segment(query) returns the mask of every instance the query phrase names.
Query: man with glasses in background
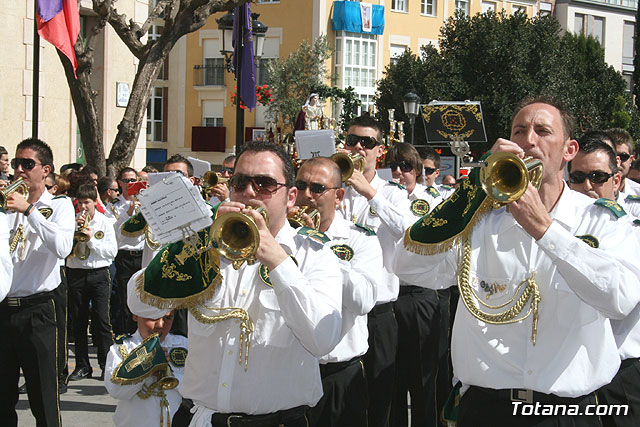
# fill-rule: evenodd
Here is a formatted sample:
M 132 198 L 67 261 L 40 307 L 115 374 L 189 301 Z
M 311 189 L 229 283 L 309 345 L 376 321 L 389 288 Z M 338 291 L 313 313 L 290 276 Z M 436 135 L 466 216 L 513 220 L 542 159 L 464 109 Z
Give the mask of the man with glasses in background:
M 30 407 L 38 425 L 57 426 L 61 425 L 59 405 L 57 362 L 56 357 L 57 340 L 54 292 L 61 282 L 60 265 L 71 250 L 75 228 L 73 204 L 64 196 L 55 197 L 46 191 L 44 184 L 46 176 L 53 170 L 53 155 L 49 145 L 37 139 L 26 139 L 18 144 L 15 158 L 10 162 L 17 177 L 23 178 L 30 191 L 27 200 L 15 191 L 6 197 L 9 211 L 10 247 L 13 264 L 13 280 L 8 295 L 0 304 L 0 328 L 4 334 L 0 344 L 0 419 L 7 425 L 17 426 L 17 415 L 15 409 L 18 399 L 18 384 L 20 367 L 24 373 Z
M 234 267 L 231 261 L 208 250 L 199 254 L 187 251 L 183 242 L 166 245 L 145 269 L 130 279 L 129 303 L 134 311 L 144 317 L 157 318 L 179 303 L 189 305 L 189 351 L 180 393 L 194 402 L 192 426 L 253 425 L 307 427 L 306 408 L 315 405 L 323 394 L 317 359 L 330 352 L 339 341 L 341 328 L 342 276 L 337 258 L 326 244 L 326 238 L 305 229 L 297 232 L 287 222 L 287 211 L 294 206 L 298 190 L 294 185 L 294 169 L 289 157 L 281 148 L 271 143 L 247 143 L 238 157 L 234 174 L 230 182 L 230 201 L 219 205 L 215 214 L 217 221 L 229 214 L 242 213 L 251 217 L 257 226 L 259 239 L 255 262 Z M 208 228 L 199 233 L 200 239 L 208 243 Z M 268 221 L 255 209 L 248 206 L 265 209 Z M 176 417 L 185 415 L 182 407 Z M 162 274 L 169 267 L 173 274 Z M 164 307 L 159 310 L 148 303 Z M 168 297 L 163 290 L 174 293 Z M 146 302 L 139 301 L 142 293 Z
M 380 123 L 370 116 L 359 116 L 350 123 L 344 152 L 363 155 L 364 159 L 364 172 L 354 171 L 347 183 L 347 187 L 344 199 L 337 212 L 345 219 L 372 228 L 377 234 L 383 253 L 383 271 L 377 295 L 376 305 L 368 315 L 369 349 L 364 359 L 369 387 L 370 404 L 368 411 L 369 427 L 388 425 L 396 369 L 395 361 L 398 339 L 398 327 L 393 311 L 393 303 L 398 297 L 399 283 L 398 278 L 391 271 L 396 242 L 402 238 L 404 230 L 416 219 L 409 211 L 409 201 L 404 187 L 392 181 L 387 182 L 378 176 L 376 170 L 377 159 L 384 153 L 384 146 L 382 141 L 383 131 Z
M 112 177 L 106 176 L 98 179 L 97 189 L 101 203 L 105 206 L 105 214 L 114 224 L 116 219 L 114 213 L 115 209 L 111 203 L 120 193 L 120 189 L 116 181 Z
M 435 197 L 440 196 L 442 200 L 448 198 L 456 190 L 451 186 L 447 186 L 436 184 L 435 181 L 440 174 L 440 170 L 441 160 L 440 155 L 436 152 L 434 148 L 430 146 L 416 148 L 417 149 L 424 167 L 424 184 L 427 188 L 432 187 L 435 191 L 431 190 Z
M 106 212 L 107 217 L 115 218 L 114 227 L 118 244 L 118 253 L 114 261 L 116 269 L 115 284 L 117 298 L 116 307 L 112 321 L 113 329 L 116 335 L 124 333 L 133 333 L 137 326 L 133 320 L 126 302 L 126 285 L 132 275 L 141 269 L 143 251 L 145 243 L 144 233 L 133 236 L 121 233 L 121 227 L 139 208 L 139 203 L 133 195 L 128 194 L 128 185 L 138 181 L 137 171 L 130 167 L 125 167 L 119 172 L 117 181 L 122 193 L 110 201 L 109 206 Z
M 229 196 L 229 187 L 228 182 L 220 182 L 215 186 L 211 189 L 210 194 L 209 203 L 214 206 L 219 203 L 228 200 Z M 233 174 L 236 156 L 230 155 L 223 160 L 220 177 L 227 179 L 231 178 L 232 174 Z
M 9 158 L 8 153 L 5 147 L 0 146 L 0 188 L 3 188 L 10 183 L 12 178 L 9 173 Z
M 632 163 L 635 159 L 634 152 L 634 146 L 633 141 L 630 135 L 626 130 L 618 128 L 613 128 L 606 131 L 615 146 L 616 153 L 620 159 L 620 171 L 622 176 L 619 190 L 622 194 L 623 192 L 625 199 L 627 195 L 640 195 L 640 185 L 634 181 L 626 179 L 628 175 Z

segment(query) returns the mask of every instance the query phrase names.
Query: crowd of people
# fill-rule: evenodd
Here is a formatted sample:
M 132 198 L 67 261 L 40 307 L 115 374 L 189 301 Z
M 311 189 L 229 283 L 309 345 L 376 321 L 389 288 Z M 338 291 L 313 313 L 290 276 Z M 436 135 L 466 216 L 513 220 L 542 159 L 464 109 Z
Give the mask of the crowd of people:
M 188 185 L 200 186 L 215 222 L 238 217 L 255 226 L 255 262 L 231 259 L 207 228 L 193 238 L 161 246 L 142 213 L 136 194 L 155 168 L 123 168 L 115 178 L 101 177 L 91 166 L 67 165 L 54 174 L 52 149 L 41 140 L 27 139 L 18 144 L 12 161 L 0 146 L 0 178 L 5 206 L 0 214 L 0 326 L 8 333 L 0 343 L 0 418 L 15 426 L 21 369 L 29 404 L 38 425 L 61 425 L 59 398 L 70 382 L 93 376 L 88 350 L 90 334 L 106 389 L 119 402 L 113 419 L 117 426 L 369 426 L 604 425 L 631 426 L 640 424 L 640 265 L 636 262 L 640 247 L 640 171 L 631 137 L 623 129 L 591 130 L 575 140 L 572 116 L 552 98 L 526 99 L 515 108 L 510 137 L 498 139 L 483 159 L 504 152 L 541 161 L 540 182 L 528 182 L 516 200 L 496 205 L 486 195 L 478 167 L 459 182 L 449 176 L 437 185 L 441 158 L 433 148 L 397 143 L 385 150 L 382 125 L 367 114 L 352 120 L 341 152 L 362 156 L 363 166 L 344 181 L 342 169 L 328 157 L 305 160 L 297 170 L 281 147 L 267 142 L 247 142 L 239 155 L 226 158 L 215 186 L 199 180 L 190 161 L 178 153 L 167 160 L 162 171 L 180 174 Z M 67 330 L 74 343 L 75 369 L 67 373 Z M 394 179 L 383 180 L 375 166 L 383 154 Z M 303 207 L 308 209 L 299 215 L 305 225 L 295 228 L 287 219 Z M 618 404 L 627 410 L 591 414 L 588 408 L 614 408 Z M 542 406 L 547 412 L 527 413 L 527 405 Z

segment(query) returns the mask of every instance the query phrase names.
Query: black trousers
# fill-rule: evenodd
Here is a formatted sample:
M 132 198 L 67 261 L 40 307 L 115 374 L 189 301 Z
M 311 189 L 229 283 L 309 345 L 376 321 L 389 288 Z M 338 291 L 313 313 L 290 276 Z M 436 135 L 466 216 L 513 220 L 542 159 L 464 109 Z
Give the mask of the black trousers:
M 0 329 L 3 334 L 0 340 L 0 419 L 3 426 L 17 426 L 17 415 L 15 408 L 18 401 L 18 384 L 21 367 L 26 381 L 29 404 L 37 426 L 61 426 L 61 418 L 59 406 L 57 360 L 57 337 L 56 310 L 52 292 L 46 292 L 20 299 L 20 306 L 10 306 L 8 298 L 0 304 Z
M 309 412 L 310 427 L 323 427 L 327 426 L 338 427 L 367 427 L 367 415 L 368 397 L 366 377 L 361 357 L 357 357 L 349 361 L 324 364 L 320 365 L 323 389 L 323 396 L 315 407 L 311 408 Z
M 599 404 L 613 405 L 628 405 L 628 411 L 625 416 L 623 412 L 619 414 L 613 411 L 611 416 L 602 416 L 603 425 L 607 427 L 623 427 L 627 426 L 634 427 L 640 426 L 640 363 L 639 359 L 626 359 L 622 364 L 618 372 L 609 384 L 602 387 L 597 391 L 598 401 Z
M 484 427 L 488 426 L 497 427 L 511 427 L 515 426 L 522 427 L 598 427 L 602 426 L 600 417 L 596 415 L 562 415 L 560 411 L 555 415 L 523 415 L 522 404 L 520 404 L 518 413 L 514 416 L 514 402 L 503 396 L 499 396 L 500 392 L 506 392 L 506 390 L 499 391 L 479 388 L 472 385 L 461 398 L 458 412 L 457 427 Z M 573 405 L 578 405 L 580 413 L 584 414 L 587 405 L 597 405 L 595 392 L 588 395 L 572 399 L 557 398 L 556 404 Z M 534 394 L 534 398 L 542 405 L 548 405 L 551 401 L 536 399 Z
M 394 311 L 398 325 L 398 344 L 396 360 L 397 375 L 392 406 L 391 426 L 409 426 L 407 392 L 409 392 L 411 400 L 411 426 L 438 426 L 438 414 L 436 398 L 436 379 L 438 370 L 439 343 L 441 328 L 439 303 L 437 291 L 414 286 L 400 286 L 399 298 L 394 303 Z
M 375 306 L 368 316 L 369 348 L 363 359 L 367 378 L 369 394 L 368 423 L 369 427 L 388 426 L 392 401 L 396 371 L 396 354 L 398 342 L 398 325 L 393 310 L 393 303 L 389 302 Z
M 135 251 L 119 250 L 114 262 L 116 267 L 116 283 L 120 306 L 120 319 L 114 320 L 114 331 L 116 335 L 124 333 L 133 334 L 137 328 L 137 324 L 133 321 L 132 316 L 127 304 L 127 284 L 132 275 L 141 269 L 142 257 L 142 251 Z
M 65 267 L 61 266 L 60 269 L 61 279 L 61 283 L 53 292 L 53 296 L 56 309 L 56 320 L 58 335 L 57 370 L 58 368 L 59 381 L 65 383 L 68 375 L 68 339 L 67 335 L 68 315 L 68 296 L 67 292 L 68 288 L 66 278 Z
M 67 268 L 66 271 L 69 289 L 69 304 L 71 316 L 73 320 L 73 331 L 75 346 L 76 369 L 81 368 L 91 368 L 89 360 L 87 329 L 89 322 L 89 312 L 91 309 L 92 336 L 97 348 L 97 357 L 99 365 L 103 371 L 106 361 L 106 357 L 112 343 L 112 336 L 109 315 L 109 289 L 110 275 L 108 267 L 94 269 L 79 269 Z

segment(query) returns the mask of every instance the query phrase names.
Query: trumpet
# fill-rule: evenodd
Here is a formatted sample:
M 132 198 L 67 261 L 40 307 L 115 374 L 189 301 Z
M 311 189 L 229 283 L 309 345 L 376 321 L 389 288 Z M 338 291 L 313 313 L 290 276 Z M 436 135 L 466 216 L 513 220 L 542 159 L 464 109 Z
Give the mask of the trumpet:
M 342 182 L 346 182 L 352 175 L 355 169 L 356 170 L 363 174 L 364 168 L 364 157 L 359 154 L 350 154 L 339 152 L 332 155 L 330 159 L 337 163 L 341 171 L 341 178 Z
M 166 369 L 161 371 L 161 376 L 155 384 L 164 390 L 168 390 L 175 389 L 179 384 L 179 380 L 173 376 L 171 369 L 167 363 Z
M 88 228 L 90 223 L 90 219 L 87 213 L 86 208 L 81 215 L 85 217 L 83 224 L 79 226 L 77 230 L 74 234 L 74 239 L 76 242 L 73 253 L 80 260 L 84 260 L 88 258 L 90 253 L 90 250 L 86 244 L 90 239 L 90 234 Z
M 232 261 L 233 268 L 238 269 L 245 261 L 250 265 L 255 263 L 255 255 L 258 249 L 260 242 L 259 231 L 257 225 L 251 216 L 238 212 L 231 212 L 216 218 L 210 228 L 210 237 L 219 253 L 226 258 Z M 248 207 L 257 211 L 264 217 L 268 228 L 269 224 L 267 212 L 261 207 L 256 208 Z
M 305 226 L 305 223 L 302 215 L 306 213 L 308 214 L 313 224 L 314 229 L 318 230 L 320 225 L 321 219 L 321 215 L 317 209 L 312 209 L 311 211 L 307 212 L 310 208 L 309 206 L 299 206 L 299 209 L 295 213 L 293 212 L 289 213 L 288 220 L 291 226 L 295 228 L 299 228 Z
M 220 183 L 225 183 L 230 179 L 220 176 L 216 172 L 212 171 L 206 171 L 202 178 L 202 186 L 203 190 L 208 191 L 213 187 Z
M 543 170 L 543 165 L 541 161 L 532 157 L 527 157 L 523 159 L 514 154 L 506 152 L 499 152 L 489 156 L 485 161 L 480 171 L 480 182 L 488 197 L 493 201 L 494 207 L 498 207 L 519 199 L 525 193 L 530 181 L 536 188 L 540 188 Z
M 7 199 L 9 195 L 15 192 L 21 195 L 27 200 L 29 196 L 29 190 L 27 185 L 23 178 L 19 178 L 15 180 L 5 188 L 0 191 L 0 206 L 6 211 L 8 211 L 7 204 Z

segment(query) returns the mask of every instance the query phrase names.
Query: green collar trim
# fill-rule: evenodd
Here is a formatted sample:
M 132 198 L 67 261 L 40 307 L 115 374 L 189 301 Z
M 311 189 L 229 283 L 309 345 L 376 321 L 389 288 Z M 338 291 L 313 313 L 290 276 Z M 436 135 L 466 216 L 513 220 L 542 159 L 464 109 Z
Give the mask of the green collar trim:
M 436 188 L 432 186 L 429 186 L 427 189 L 427 190 L 431 196 L 435 197 L 439 197 L 440 195 L 440 194 Z
M 391 180 L 388 180 L 390 181 L 386 181 L 390 184 L 392 184 L 403 190 L 406 190 L 406 187 L 403 185 Z
M 376 234 L 375 230 L 372 229 L 372 228 L 359 223 L 354 223 L 354 225 L 362 230 L 369 236 L 375 236 Z
M 158 334 L 156 333 L 148 337 L 137 347 L 132 350 L 122 361 L 113 372 L 111 379 L 113 383 L 123 385 L 135 384 L 140 382 L 157 370 L 163 370 L 167 368 L 168 364 L 162 348 Z
M 300 228 L 297 232 L 297 234 L 303 235 L 307 236 L 316 241 L 320 243 L 324 244 L 332 240 L 324 233 L 312 228 L 304 226 Z
M 595 201 L 594 204 L 599 206 L 604 207 L 611 211 L 617 219 L 627 214 L 622 207 L 616 202 L 610 199 L 600 198 Z
M 469 175 L 449 198 L 439 205 L 432 211 L 419 220 L 405 232 L 404 243 L 406 249 L 417 254 L 428 255 L 444 252 L 450 249 L 456 244 L 470 235 L 473 228 L 492 208 L 492 204 L 481 187 L 479 181 L 479 168 L 474 168 Z M 482 159 L 486 158 L 491 153 L 487 152 Z
M 640 195 L 627 195 L 627 198 L 626 196 L 625 200 L 632 201 L 640 201 Z

